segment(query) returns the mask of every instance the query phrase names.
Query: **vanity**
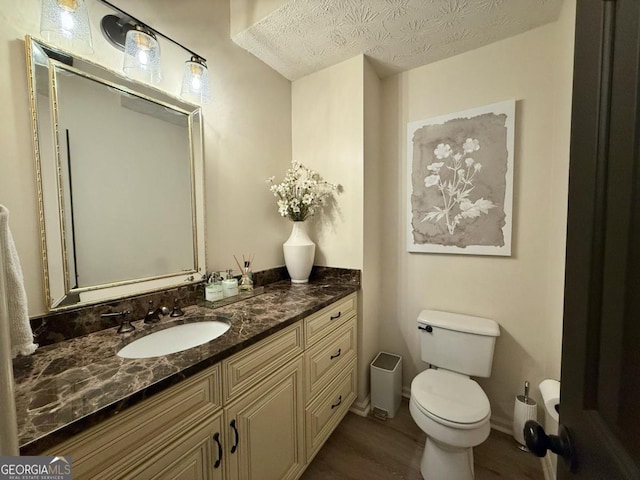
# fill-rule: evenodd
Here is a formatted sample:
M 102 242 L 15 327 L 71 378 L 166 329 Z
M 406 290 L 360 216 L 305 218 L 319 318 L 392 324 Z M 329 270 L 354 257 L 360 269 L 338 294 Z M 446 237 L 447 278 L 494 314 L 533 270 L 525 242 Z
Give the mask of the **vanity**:
M 200 306 L 189 306 L 180 322 L 188 322 L 191 317 L 226 316 L 231 326 L 225 334 L 201 346 L 162 357 L 128 360 L 115 354 L 127 340 L 114 328 L 41 348 L 34 356 L 16 359 L 17 402 L 22 455 L 68 455 L 72 457 L 74 478 L 83 478 L 280 479 L 298 478 L 356 399 L 357 321 L 357 285 L 315 284 L 292 286 L 288 281 L 266 286 L 264 294 L 213 310 Z M 167 325 L 177 320 L 166 318 Z

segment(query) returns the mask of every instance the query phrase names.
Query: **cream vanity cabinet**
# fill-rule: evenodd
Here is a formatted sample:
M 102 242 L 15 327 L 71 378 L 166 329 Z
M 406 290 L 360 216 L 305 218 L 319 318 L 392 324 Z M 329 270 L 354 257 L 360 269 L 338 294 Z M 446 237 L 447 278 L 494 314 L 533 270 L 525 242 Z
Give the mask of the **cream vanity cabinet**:
M 241 351 L 200 373 L 81 433 L 45 453 L 52 455 L 70 455 L 73 460 L 74 479 L 137 479 L 222 480 L 250 479 L 257 480 L 297 479 L 348 410 L 356 395 L 356 353 L 357 297 L 355 293 Z
M 295 479 L 305 467 L 303 425 L 303 323 L 297 323 L 238 353 L 222 362 L 223 378 L 224 415 L 226 430 L 226 450 L 224 455 L 229 479 L 253 479 L 260 480 Z
M 305 373 L 304 377 L 305 389 L 305 452 L 307 464 L 309 463 L 341 420 L 345 416 L 356 397 L 357 385 L 357 294 L 354 293 L 305 319 Z
M 199 479 L 224 479 L 222 464 L 216 465 L 218 451 L 213 437 L 220 438 L 222 434 L 222 421 L 221 372 L 220 365 L 216 365 L 122 412 L 116 416 L 96 425 L 49 450 L 44 454 L 72 456 L 73 479 L 103 479 L 107 480 L 152 478 Z

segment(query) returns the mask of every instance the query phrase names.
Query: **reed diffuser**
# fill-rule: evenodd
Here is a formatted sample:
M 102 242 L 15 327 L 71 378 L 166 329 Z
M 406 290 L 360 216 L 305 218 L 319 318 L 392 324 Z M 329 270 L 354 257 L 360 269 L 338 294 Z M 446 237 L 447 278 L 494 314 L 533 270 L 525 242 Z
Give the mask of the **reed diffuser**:
M 248 260 L 243 253 L 242 258 L 243 258 L 243 262 L 242 266 L 234 254 L 234 259 L 241 273 L 241 278 L 239 284 L 239 291 L 249 291 L 253 290 L 253 281 L 252 276 L 251 265 L 253 261 L 254 255 L 249 255 Z

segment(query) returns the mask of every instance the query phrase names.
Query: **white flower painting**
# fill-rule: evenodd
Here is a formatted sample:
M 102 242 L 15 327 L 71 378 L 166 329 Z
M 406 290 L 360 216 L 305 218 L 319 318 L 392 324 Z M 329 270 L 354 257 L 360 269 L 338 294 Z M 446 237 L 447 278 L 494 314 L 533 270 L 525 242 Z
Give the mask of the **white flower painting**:
M 471 110 L 408 124 L 408 171 L 409 215 L 408 248 L 410 252 L 475 254 L 480 255 L 511 255 L 511 225 L 515 102 L 512 100 Z

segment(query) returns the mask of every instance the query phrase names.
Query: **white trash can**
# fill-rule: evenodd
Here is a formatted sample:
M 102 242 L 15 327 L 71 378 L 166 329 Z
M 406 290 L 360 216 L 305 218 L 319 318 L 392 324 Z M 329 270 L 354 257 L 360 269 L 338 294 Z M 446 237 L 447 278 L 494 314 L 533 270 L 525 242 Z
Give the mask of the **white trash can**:
M 385 352 L 380 352 L 370 364 L 371 406 L 374 415 L 378 417 L 386 417 L 393 418 L 400 407 L 402 395 L 401 396 L 402 384 L 402 357 L 398 355 Z

